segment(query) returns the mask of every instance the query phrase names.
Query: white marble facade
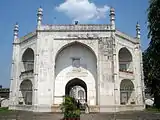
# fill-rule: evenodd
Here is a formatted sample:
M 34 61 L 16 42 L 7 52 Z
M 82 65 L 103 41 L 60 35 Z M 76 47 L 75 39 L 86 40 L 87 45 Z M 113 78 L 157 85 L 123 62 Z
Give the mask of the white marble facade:
M 39 112 L 53 112 L 58 111 L 58 107 L 63 100 L 63 96 L 68 95 L 77 96 L 76 99 L 83 99 L 83 102 L 88 104 L 90 112 L 112 112 L 132 110 L 144 110 L 144 100 L 143 87 L 144 89 L 142 66 L 142 52 L 140 46 L 140 28 L 137 23 L 136 30 L 137 34 L 136 37 L 131 37 L 117 30 L 115 26 L 115 12 L 112 7 L 110 11 L 110 24 L 80 24 L 76 22 L 76 24 L 55 25 L 46 25 L 42 24 L 42 17 L 43 9 L 39 8 L 37 16 L 37 30 L 26 35 L 26 36 L 19 38 L 18 33 L 19 29 L 17 24 L 15 25 L 14 34 L 12 65 L 12 69 L 10 93 L 10 109 L 25 110 Z

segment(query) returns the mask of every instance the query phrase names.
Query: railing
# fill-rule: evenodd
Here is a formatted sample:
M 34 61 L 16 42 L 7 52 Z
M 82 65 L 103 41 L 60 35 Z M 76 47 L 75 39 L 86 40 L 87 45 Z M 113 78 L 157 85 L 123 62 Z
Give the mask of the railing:
M 122 72 L 129 73 L 133 74 L 133 70 L 132 72 L 131 68 L 129 68 L 129 64 L 121 64 L 120 62 L 119 67 L 119 71 Z
M 123 72 L 133 74 L 133 71 L 128 71 L 123 69 L 119 69 L 120 72 Z
M 34 61 L 23 61 L 23 63 L 25 71 L 30 71 L 34 69 Z
M 21 75 L 32 73 L 33 73 L 33 68 L 32 70 L 28 70 L 28 71 L 21 72 Z
M 23 79 L 23 77 L 24 77 L 28 76 L 33 77 L 34 67 L 34 61 L 23 61 L 24 69 L 21 73 L 20 77 Z

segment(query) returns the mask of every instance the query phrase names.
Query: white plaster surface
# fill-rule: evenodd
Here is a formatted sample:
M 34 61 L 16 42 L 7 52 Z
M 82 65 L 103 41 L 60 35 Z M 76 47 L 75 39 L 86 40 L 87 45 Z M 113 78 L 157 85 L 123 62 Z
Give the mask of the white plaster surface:
M 68 82 L 73 79 L 77 78 L 85 82 L 87 86 L 87 101 L 88 105 L 97 106 L 101 107 L 99 112 L 105 112 L 114 111 L 114 106 L 120 106 L 120 84 L 123 79 L 129 79 L 133 82 L 135 91 L 135 95 L 131 97 L 136 98 L 136 104 L 134 108 L 138 109 L 143 109 L 142 92 L 143 86 L 141 86 L 142 81 L 141 74 L 141 67 L 140 63 L 141 59 L 141 48 L 135 49 L 135 46 L 139 46 L 138 40 L 122 33 L 117 31 L 111 31 L 110 25 L 76 25 L 64 25 L 53 26 L 43 25 L 38 27 L 37 33 L 26 42 L 26 44 L 24 39 L 23 44 L 13 45 L 13 58 L 14 64 L 12 64 L 11 87 L 10 99 L 12 108 L 23 109 L 27 110 L 27 107 L 18 105 L 19 89 L 20 84 L 23 80 L 27 79 L 31 80 L 33 85 L 32 108 L 28 107 L 28 110 L 35 111 L 41 111 L 45 112 L 51 111 L 51 107 L 61 103 L 65 94 L 65 87 Z M 133 59 L 132 64 L 133 74 L 121 73 L 119 71 L 119 50 L 125 46 L 131 53 Z M 33 49 L 34 53 L 34 70 L 33 74 L 27 74 L 23 77 L 19 77 L 22 71 L 21 58 L 24 52 L 28 47 Z M 80 58 L 80 67 L 74 70 L 72 66 L 72 58 Z M 132 108 L 125 107 L 125 105 L 118 108 L 119 111 L 124 110 L 129 110 Z

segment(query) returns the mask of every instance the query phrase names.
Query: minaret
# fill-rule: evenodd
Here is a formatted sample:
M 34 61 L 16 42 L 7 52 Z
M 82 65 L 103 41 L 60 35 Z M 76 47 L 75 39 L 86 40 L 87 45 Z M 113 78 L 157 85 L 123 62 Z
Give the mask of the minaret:
M 116 31 L 115 22 L 115 10 L 112 6 L 110 9 L 110 18 L 111 32 L 112 46 L 113 55 L 112 56 L 112 76 L 114 83 L 114 104 L 117 105 L 118 103 L 118 98 L 115 96 L 118 96 L 119 92 L 118 93 L 118 88 L 116 82 L 117 80 L 118 82 L 118 72 L 119 72 L 117 68 L 118 67 L 117 64 L 117 51 L 116 53 L 117 46 L 117 42 L 115 38 L 115 29 Z M 116 110 L 115 111 L 116 113 Z
M 11 75 L 10 91 L 10 98 L 9 98 L 13 107 L 13 110 L 15 106 L 14 105 L 18 104 L 18 96 L 17 98 L 19 89 L 18 83 L 19 81 L 19 68 L 20 68 L 19 64 L 21 60 L 19 59 L 20 57 L 19 58 L 20 48 L 18 35 L 19 31 L 19 26 L 17 22 L 14 26 L 13 33 L 13 47 L 12 60 Z M 12 109 L 12 107 L 8 108 L 11 109 Z
M 140 26 L 138 22 L 137 21 L 136 30 L 136 38 L 139 39 L 140 39 L 141 35 L 140 30 Z
M 110 18 L 111 30 L 115 30 L 115 10 L 112 6 L 110 9 Z
M 42 23 L 43 11 L 44 10 L 40 7 L 38 10 L 37 17 L 37 24 L 39 27 Z
M 14 31 L 13 29 L 14 33 L 14 43 L 18 43 L 18 38 L 19 26 L 17 22 L 14 27 Z

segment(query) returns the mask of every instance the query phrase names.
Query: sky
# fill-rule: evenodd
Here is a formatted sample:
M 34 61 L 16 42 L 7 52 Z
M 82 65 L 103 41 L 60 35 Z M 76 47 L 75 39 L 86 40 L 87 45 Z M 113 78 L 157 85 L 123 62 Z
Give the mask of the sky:
M 13 32 L 14 23 L 18 22 L 19 26 L 19 37 L 23 36 L 30 32 L 34 31 L 36 29 L 37 21 L 37 9 L 41 6 L 43 9 L 43 24 L 66 24 L 73 23 L 76 19 L 80 23 L 109 24 L 109 8 L 114 6 L 116 14 L 116 28 L 121 31 L 131 36 L 135 37 L 136 33 L 136 26 L 137 20 L 141 27 L 141 42 L 142 50 L 145 50 L 148 46 L 149 41 L 147 37 L 148 32 L 147 25 L 147 16 L 148 0 L 0 0 L 0 38 L 1 36 L 0 43 L 0 85 L 3 85 L 3 87 L 10 87 L 10 80 L 11 62 L 12 54 Z

